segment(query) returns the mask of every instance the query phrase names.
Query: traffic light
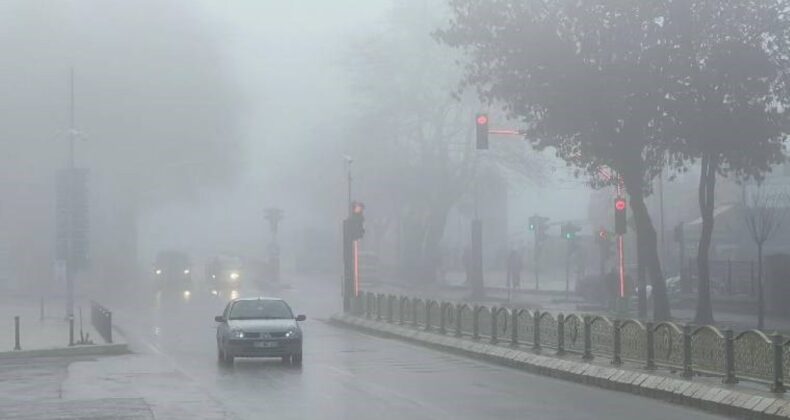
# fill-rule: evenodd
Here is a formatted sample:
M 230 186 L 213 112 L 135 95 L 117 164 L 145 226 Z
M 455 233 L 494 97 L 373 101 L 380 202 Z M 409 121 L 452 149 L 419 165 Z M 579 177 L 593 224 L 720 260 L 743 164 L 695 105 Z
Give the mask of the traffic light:
M 489 136 L 488 125 L 489 119 L 487 114 L 477 114 L 475 122 L 476 126 L 476 149 L 481 150 L 488 149 L 489 145 L 488 134 Z
M 347 228 L 349 237 L 352 241 L 362 239 L 365 233 L 364 226 L 364 204 L 360 202 L 352 202 L 352 212 L 348 220 Z
M 576 233 L 582 230 L 577 226 L 571 223 L 567 223 L 561 226 L 561 237 L 567 240 L 574 240 L 576 237 Z
M 615 233 L 619 235 L 626 234 L 627 230 L 626 215 L 626 199 L 619 197 L 616 198 L 614 203 L 615 217 Z

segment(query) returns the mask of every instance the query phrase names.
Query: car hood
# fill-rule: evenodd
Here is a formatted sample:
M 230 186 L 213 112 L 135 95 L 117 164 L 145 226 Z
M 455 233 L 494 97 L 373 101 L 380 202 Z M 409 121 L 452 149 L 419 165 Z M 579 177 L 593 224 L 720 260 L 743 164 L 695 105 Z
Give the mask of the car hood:
M 294 328 L 298 328 L 296 320 L 290 319 L 261 319 L 259 320 L 229 320 L 228 325 L 230 329 L 239 329 L 243 331 L 256 332 L 275 332 L 286 331 Z

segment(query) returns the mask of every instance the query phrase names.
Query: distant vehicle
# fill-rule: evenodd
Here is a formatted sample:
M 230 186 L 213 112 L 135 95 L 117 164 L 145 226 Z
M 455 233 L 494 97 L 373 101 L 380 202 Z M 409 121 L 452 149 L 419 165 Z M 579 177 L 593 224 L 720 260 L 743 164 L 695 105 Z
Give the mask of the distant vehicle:
M 207 266 L 206 276 L 210 289 L 210 293 L 215 296 L 224 297 L 231 299 L 235 299 L 239 297 L 239 291 L 246 274 L 243 269 L 242 261 L 239 257 L 217 256 L 211 260 Z
M 186 254 L 176 251 L 164 251 L 157 254 L 154 265 L 154 282 L 157 294 L 160 300 L 165 302 L 180 301 L 186 301 L 190 300 L 193 288 L 190 258 Z
M 299 323 L 307 318 L 303 315 L 294 316 L 290 306 L 280 298 L 250 298 L 234 299 L 227 304 L 223 314 L 215 317 L 218 324 L 216 338 L 219 362 L 231 366 L 236 357 L 280 357 L 285 364 L 289 362 L 295 365 L 302 365 L 302 332 Z

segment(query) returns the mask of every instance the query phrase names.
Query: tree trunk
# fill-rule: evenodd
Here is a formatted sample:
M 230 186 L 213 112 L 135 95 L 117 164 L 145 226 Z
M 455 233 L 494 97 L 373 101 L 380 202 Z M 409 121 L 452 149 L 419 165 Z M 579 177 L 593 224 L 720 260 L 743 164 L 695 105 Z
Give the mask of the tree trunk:
M 758 242 L 758 276 L 757 280 L 758 288 L 758 324 L 757 328 L 760 330 L 764 329 L 764 322 L 765 304 L 764 299 L 763 276 L 763 260 L 762 256 L 763 250 L 763 244 Z
M 710 324 L 714 323 L 710 286 L 709 257 L 709 252 L 714 224 L 714 214 L 715 203 L 714 198 L 717 164 L 717 160 L 714 156 L 704 155 L 702 161 L 699 188 L 698 192 L 699 204 L 702 220 L 702 231 L 699 243 L 697 259 L 698 271 L 698 296 L 695 322 L 699 324 Z
M 444 233 L 450 208 L 444 204 L 438 204 L 431 207 L 428 216 L 425 227 L 425 233 L 423 238 L 420 267 L 426 283 L 435 283 L 437 279 L 438 270 L 442 262 L 442 254 L 440 248 L 440 243 Z
M 638 271 L 637 275 L 638 293 L 638 317 L 643 320 L 648 318 L 647 296 L 647 292 L 646 288 L 647 284 L 646 278 L 645 249 L 643 238 L 637 235 L 637 267 Z
M 643 245 L 644 252 L 643 261 L 649 275 L 652 287 L 653 306 L 653 317 L 655 321 L 662 321 L 671 319 L 671 314 L 667 292 L 666 283 L 661 270 L 660 260 L 658 253 L 657 235 L 648 212 L 641 189 L 637 193 L 628 192 L 631 199 L 631 207 L 637 227 L 637 235 L 641 237 L 639 240 Z

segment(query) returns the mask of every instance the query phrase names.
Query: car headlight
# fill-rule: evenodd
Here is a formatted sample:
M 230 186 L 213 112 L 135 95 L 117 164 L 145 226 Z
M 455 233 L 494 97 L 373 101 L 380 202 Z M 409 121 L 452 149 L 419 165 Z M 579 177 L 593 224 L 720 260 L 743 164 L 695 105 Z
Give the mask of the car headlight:
M 185 290 L 183 293 L 184 298 L 189 299 L 191 295 L 191 291 L 189 290 Z
M 239 296 L 239 294 L 237 290 L 232 290 L 230 294 L 230 298 L 233 299 L 237 299 Z
M 230 277 L 231 280 L 235 280 L 239 279 L 240 275 L 240 274 L 236 272 L 232 272 L 229 277 Z
M 293 338 L 298 337 L 299 333 L 298 330 L 293 329 L 286 332 L 285 335 L 286 338 Z
M 234 338 L 244 338 L 244 332 L 241 330 L 236 329 L 231 331 L 231 337 Z
M 215 296 L 217 296 L 218 295 L 218 291 L 216 290 L 211 290 L 211 294 Z
M 190 270 L 188 269 L 186 269 L 182 272 L 186 275 L 189 275 L 190 274 Z
M 162 270 L 160 269 L 156 269 L 155 272 L 156 275 L 160 275 L 162 274 Z

